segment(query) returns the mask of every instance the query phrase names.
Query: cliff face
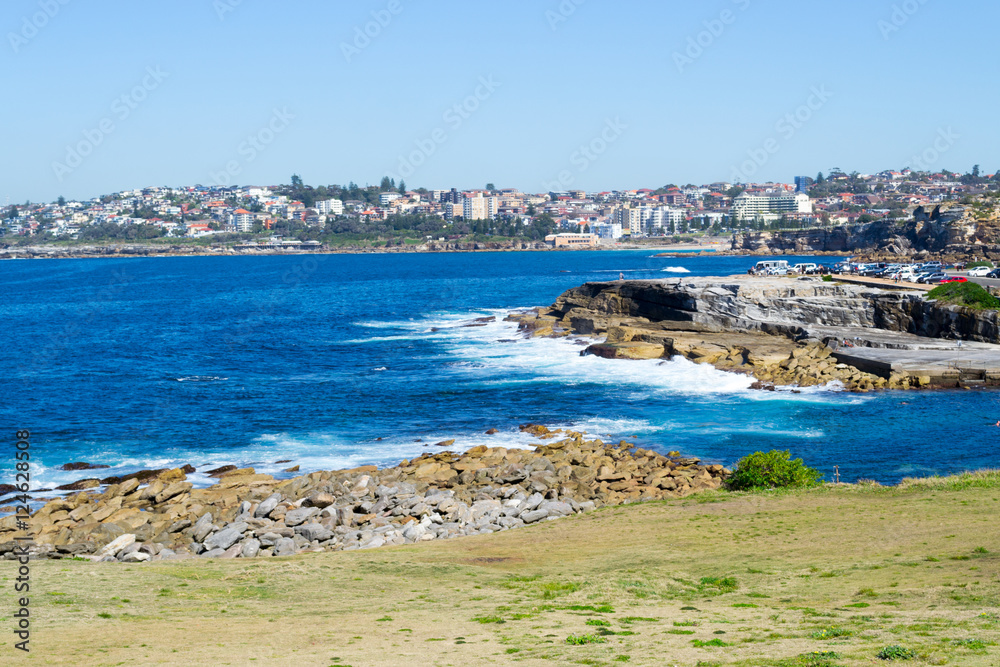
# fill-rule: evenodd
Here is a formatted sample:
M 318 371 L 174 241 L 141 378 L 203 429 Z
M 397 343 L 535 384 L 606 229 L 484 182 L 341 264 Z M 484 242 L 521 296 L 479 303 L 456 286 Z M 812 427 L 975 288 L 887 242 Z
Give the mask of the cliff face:
M 880 221 L 865 224 L 833 227 L 833 228 L 738 234 L 733 237 L 732 250 L 766 254 L 800 254 L 814 252 L 853 253 L 884 253 L 898 255 L 910 255 L 923 252 L 966 254 L 971 253 L 985 254 L 1000 253 L 1000 238 L 997 211 L 974 210 L 954 203 L 946 203 L 931 207 L 918 207 L 909 221 L 903 223 Z
M 894 292 L 809 279 L 797 280 L 735 277 L 604 283 L 588 283 L 564 293 L 552 307 L 561 318 L 570 321 L 575 330 L 597 332 L 603 329 L 602 320 L 618 317 L 634 318 L 661 324 L 665 329 L 708 332 L 740 331 L 780 334 L 793 337 L 818 337 L 824 329 L 848 327 L 885 330 L 935 338 L 951 338 L 992 343 L 1000 343 L 1000 323 L 997 312 L 937 305 L 917 293 Z

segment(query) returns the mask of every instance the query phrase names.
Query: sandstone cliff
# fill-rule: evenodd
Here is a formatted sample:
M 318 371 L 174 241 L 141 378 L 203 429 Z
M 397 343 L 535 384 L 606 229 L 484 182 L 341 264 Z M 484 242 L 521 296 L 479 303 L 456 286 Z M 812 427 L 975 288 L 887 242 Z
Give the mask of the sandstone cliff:
M 987 257 L 1000 259 L 1000 214 L 993 203 L 984 202 L 968 206 L 952 203 L 916 208 L 906 222 L 878 221 L 865 224 L 840 226 L 829 228 L 736 234 L 732 239 L 732 250 L 757 254 L 797 254 L 820 253 L 879 254 L 909 256 L 925 252 L 963 256 Z

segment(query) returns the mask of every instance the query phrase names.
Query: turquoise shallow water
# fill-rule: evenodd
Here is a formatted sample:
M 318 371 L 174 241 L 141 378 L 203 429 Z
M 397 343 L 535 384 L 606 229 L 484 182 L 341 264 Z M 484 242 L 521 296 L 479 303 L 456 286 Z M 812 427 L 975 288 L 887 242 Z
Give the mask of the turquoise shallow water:
M 506 314 L 509 309 L 550 304 L 561 292 L 585 281 L 694 275 L 725 275 L 744 272 L 752 261 L 733 257 L 655 258 L 655 251 L 183 258 L 111 260 L 12 261 L 0 263 L 4 344 L 0 350 L 0 415 L 11 436 L 15 428 L 31 428 L 39 484 L 49 487 L 86 475 L 56 470 L 63 463 L 80 460 L 113 466 L 106 474 L 190 463 L 199 467 L 234 463 L 273 473 L 296 463 L 305 471 L 369 464 L 390 465 L 423 452 L 426 444 L 453 437 L 460 449 L 480 444 L 527 446 L 516 425 L 531 421 L 627 438 L 662 451 L 676 450 L 727 465 L 756 449 L 786 448 L 829 475 L 836 464 L 847 482 L 864 477 L 892 483 L 906 476 L 996 467 L 1000 394 L 993 392 L 920 392 L 855 395 L 829 390 L 774 394 L 749 391 L 747 379 L 685 362 L 625 362 L 579 356 L 580 346 L 568 340 L 519 340 L 512 325 L 501 322 L 473 328 L 462 326 L 475 317 Z M 13 477 L 12 457 L 0 457 L 0 483 Z

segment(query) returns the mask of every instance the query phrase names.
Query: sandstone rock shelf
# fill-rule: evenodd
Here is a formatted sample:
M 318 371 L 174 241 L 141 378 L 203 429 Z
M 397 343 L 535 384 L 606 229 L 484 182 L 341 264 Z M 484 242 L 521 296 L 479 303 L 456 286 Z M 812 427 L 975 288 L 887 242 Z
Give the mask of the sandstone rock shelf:
M 814 386 L 840 381 L 849 390 L 864 391 L 875 389 L 1000 383 L 1000 319 L 997 312 L 938 305 L 921 293 L 880 289 L 812 278 L 737 276 L 725 278 L 697 278 L 589 283 L 563 293 L 550 308 L 511 314 L 507 320 L 516 321 L 526 336 L 588 336 L 598 340 L 583 353 L 618 359 L 654 359 L 681 356 L 725 370 L 749 374 L 766 385 Z

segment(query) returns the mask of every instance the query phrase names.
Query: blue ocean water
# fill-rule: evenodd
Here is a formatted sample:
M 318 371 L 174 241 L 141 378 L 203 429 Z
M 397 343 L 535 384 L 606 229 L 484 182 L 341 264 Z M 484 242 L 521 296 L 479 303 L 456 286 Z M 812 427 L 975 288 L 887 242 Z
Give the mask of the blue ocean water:
M 801 394 L 754 392 L 746 378 L 679 360 L 626 362 L 579 356 L 580 345 L 570 340 L 523 340 L 503 317 L 510 309 L 551 304 L 560 293 L 585 281 L 699 275 L 742 274 L 754 260 L 730 257 L 657 258 L 654 251 L 296 256 L 10 261 L 0 263 L 0 312 L 6 333 L 0 353 L 0 419 L 11 436 L 18 427 L 32 430 L 36 483 L 47 488 L 91 474 L 57 470 L 68 461 L 110 464 L 100 476 L 189 463 L 203 471 L 224 464 L 248 465 L 272 474 L 297 463 L 303 472 L 368 464 L 391 465 L 429 450 L 426 445 L 455 437 L 458 450 L 478 445 L 528 446 L 533 440 L 518 432 L 518 424 L 537 422 L 623 438 L 664 452 L 674 450 L 728 465 L 757 449 L 786 448 L 829 476 L 837 464 L 845 481 L 868 478 L 890 483 L 909 476 L 996 467 L 1000 394 L 988 391 L 915 392 L 860 395 L 812 389 Z M 13 477 L 12 456 L 0 456 L 0 483 Z M 499 320 L 480 327 L 465 327 L 474 318 L 493 315 Z

